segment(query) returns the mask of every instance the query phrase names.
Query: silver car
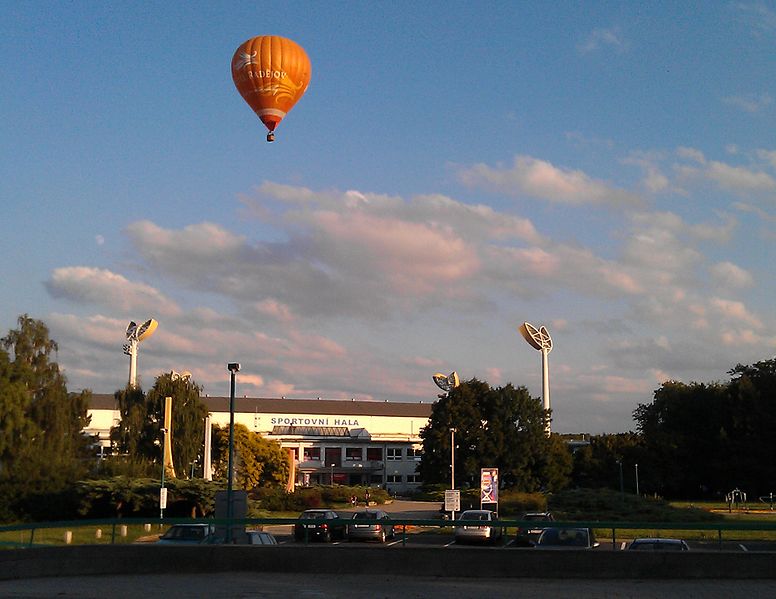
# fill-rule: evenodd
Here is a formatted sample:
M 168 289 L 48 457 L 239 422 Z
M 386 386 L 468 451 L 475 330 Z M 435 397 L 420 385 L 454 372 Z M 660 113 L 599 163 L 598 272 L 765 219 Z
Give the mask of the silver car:
M 455 540 L 458 543 L 473 542 L 494 542 L 502 537 L 502 527 L 490 525 L 499 518 L 496 513 L 490 510 L 465 510 L 461 514 L 457 522 L 459 523 L 455 528 Z
M 376 540 L 384 543 L 386 539 L 394 537 L 394 527 L 387 512 L 377 509 L 367 509 L 354 513 L 351 522 L 347 528 L 347 533 L 349 541 L 358 540 Z

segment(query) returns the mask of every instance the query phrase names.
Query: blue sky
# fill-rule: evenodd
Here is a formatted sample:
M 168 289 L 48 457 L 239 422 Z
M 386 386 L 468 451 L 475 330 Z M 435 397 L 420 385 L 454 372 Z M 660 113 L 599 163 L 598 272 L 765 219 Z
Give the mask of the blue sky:
M 728 369 L 776 355 L 773 264 L 776 253 L 776 85 L 776 2 L 449 3 L 279 3 L 270 7 L 252 2 L 120 3 L 5 2 L 0 5 L 0 190 L 4 259 L 0 264 L 0 329 L 11 329 L 22 312 L 46 321 L 59 345 L 58 357 L 72 387 L 110 393 L 126 384 L 128 362 L 121 349 L 128 320 L 158 319 L 159 331 L 140 346 L 139 372 L 145 388 L 162 372 L 188 370 L 210 395 L 228 395 L 227 361 L 242 362 L 237 391 L 242 395 L 430 401 L 437 395 L 430 374 L 454 371 L 498 385 L 513 382 L 541 394 L 540 357 L 516 331 L 523 321 L 547 326 L 555 342 L 550 362 L 554 431 L 618 432 L 633 429 L 632 412 L 667 379 L 708 382 L 726 379 Z M 230 60 L 239 43 L 262 33 L 291 37 L 306 49 L 314 67 L 309 89 L 267 145 L 264 128 L 232 86 Z

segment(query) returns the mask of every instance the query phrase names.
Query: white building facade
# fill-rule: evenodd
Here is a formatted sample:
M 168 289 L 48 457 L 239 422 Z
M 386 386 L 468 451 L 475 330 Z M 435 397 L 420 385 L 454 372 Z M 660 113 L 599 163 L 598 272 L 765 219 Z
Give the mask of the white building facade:
M 416 470 L 422 451 L 420 432 L 428 423 L 432 408 L 432 403 L 379 402 L 347 400 L 244 398 L 235 398 L 234 422 L 275 441 L 294 455 L 295 485 L 331 484 L 380 486 L 393 493 L 410 493 L 420 486 L 421 480 Z M 101 446 L 110 448 L 109 431 L 121 421 L 118 407 L 112 395 L 94 395 L 88 412 L 92 419 L 85 433 L 99 436 Z M 214 425 L 229 426 L 229 397 L 201 397 Z

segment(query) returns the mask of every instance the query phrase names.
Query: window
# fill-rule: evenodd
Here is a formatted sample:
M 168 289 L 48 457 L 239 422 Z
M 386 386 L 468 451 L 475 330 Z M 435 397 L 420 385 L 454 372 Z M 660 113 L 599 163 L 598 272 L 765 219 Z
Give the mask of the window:
M 321 454 L 320 451 L 320 447 L 304 447 L 304 461 L 320 461 Z
M 409 483 L 419 483 L 421 482 L 420 475 L 416 474 L 410 474 L 406 476 L 406 482 Z
M 382 448 L 378 447 L 367 447 L 367 461 L 382 461 L 383 457 Z
M 387 482 L 390 483 L 401 483 L 402 481 L 402 475 L 396 474 L 392 475 L 388 475 L 387 478 Z
M 402 460 L 402 448 L 387 448 L 386 450 L 387 456 L 387 460 L 392 461 Z
M 372 474 L 370 477 L 370 484 L 382 484 L 383 482 L 382 475 L 380 474 Z
M 363 449 L 359 447 L 354 448 L 352 447 L 346 447 L 345 452 L 346 457 L 346 461 L 363 461 Z
M 408 459 L 420 460 L 422 455 L 422 448 L 416 448 L 408 447 L 406 451 L 407 460 Z

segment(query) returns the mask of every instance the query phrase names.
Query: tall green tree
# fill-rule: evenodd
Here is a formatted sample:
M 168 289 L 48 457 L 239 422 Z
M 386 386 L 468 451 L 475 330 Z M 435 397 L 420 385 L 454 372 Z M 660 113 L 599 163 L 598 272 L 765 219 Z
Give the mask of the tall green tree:
M 180 377 L 173 373 L 164 373 L 156 378 L 154 385 L 147 395 L 148 416 L 143 433 L 146 449 L 149 440 L 158 441 L 158 447 L 161 447 L 162 439 L 161 429 L 164 422 L 165 397 L 172 397 L 172 451 L 174 468 L 178 477 L 188 477 L 193 463 L 201 461 L 204 444 L 204 421 L 209 412 L 200 398 L 201 388 L 189 377 Z M 156 449 L 154 457 L 161 461 L 161 451 Z
M 234 431 L 234 481 L 237 488 L 250 490 L 256 487 L 277 486 L 285 484 L 288 477 L 289 465 L 287 456 L 279 442 L 263 438 L 259 433 L 250 431 L 243 424 L 236 424 Z M 216 478 L 228 478 L 228 450 L 229 426 L 215 426 L 213 437 L 214 458 L 213 462 Z
M 575 451 L 573 458 L 573 466 L 572 481 L 575 486 L 587 488 L 608 488 L 614 490 L 620 490 L 620 472 L 622 472 L 622 484 L 623 490 L 633 494 L 635 489 L 634 470 L 636 464 L 646 464 L 646 455 L 644 450 L 642 437 L 634 432 L 598 435 L 591 436 L 589 445 L 581 447 Z
M 559 488 L 566 484 L 571 468 L 570 456 L 564 446 L 558 446 L 545 433 L 547 415 L 538 399 L 532 398 L 525 387 L 514 387 L 510 384 L 494 389 L 485 382 L 473 379 L 463 383 L 445 395 L 440 395 L 432 410 L 428 425 L 420 433 L 423 443 L 424 451 L 418 470 L 423 480 L 430 483 L 446 483 L 450 481 L 453 436 L 450 429 L 455 429 L 455 487 L 475 487 L 479 485 L 480 469 L 484 467 L 498 467 L 502 486 L 526 491 Z
M 129 387 L 115 393 L 121 416 L 120 423 L 110 431 L 115 450 L 126 457 L 132 467 L 150 465 L 151 471 L 161 472 L 165 400 L 168 396 L 172 398 L 172 424 L 171 429 L 173 465 L 176 475 L 183 478 L 189 477 L 194 462 L 201 462 L 204 443 L 204 420 L 208 413 L 206 407 L 200 398 L 201 387 L 189 377 L 181 377 L 174 373 L 164 373 L 156 377 L 153 387 L 145 394 L 142 389 Z
M 89 452 L 90 439 L 81 433 L 90 421 L 86 413 L 91 392 L 68 393 L 65 378 L 51 355 L 57 350 L 57 343 L 50 338 L 48 328 L 42 321 L 33 319 L 25 314 L 17 319 L 18 328 L 10 331 L 0 342 L 5 350 L 0 358 L 0 388 L 8 393 L 0 401 L 3 425 L 15 438 L 13 446 L 1 441 L 4 451 L 2 477 L 15 482 L 21 491 L 57 488 L 86 474 L 90 467 Z

